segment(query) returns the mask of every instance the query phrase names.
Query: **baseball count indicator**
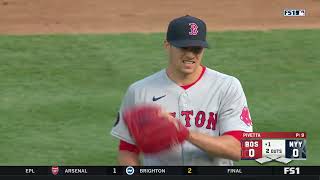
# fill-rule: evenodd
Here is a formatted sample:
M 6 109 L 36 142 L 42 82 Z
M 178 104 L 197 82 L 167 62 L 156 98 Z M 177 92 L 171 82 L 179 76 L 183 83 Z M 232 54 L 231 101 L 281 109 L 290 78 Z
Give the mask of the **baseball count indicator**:
M 255 160 L 262 164 L 266 162 L 275 160 L 283 163 L 287 163 L 293 160 L 305 160 L 307 156 L 306 153 L 306 132 L 259 132 L 249 133 L 245 132 L 242 136 L 241 145 L 242 150 L 241 155 L 241 160 Z

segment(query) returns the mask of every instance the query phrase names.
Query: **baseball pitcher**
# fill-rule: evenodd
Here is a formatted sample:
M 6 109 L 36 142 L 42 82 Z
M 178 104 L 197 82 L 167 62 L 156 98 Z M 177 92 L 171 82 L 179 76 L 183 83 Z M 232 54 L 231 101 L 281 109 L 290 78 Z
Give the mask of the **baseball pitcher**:
M 119 147 L 118 160 L 120 165 L 145 166 L 188 165 L 201 166 L 229 166 L 240 159 L 241 149 L 240 139 L 243 132 L 252 132 L 252 122 L 245 94 L 240 82 L 237 78 L 216 71 L 201 64 L 204 51 L 208 46 L 206 39 L 206 23 L 199 19 L 188 15 L 172 20 L 169 24 L 164 45 L 169 58 L 167 68 L 134 83 L 129 87 L 123 99 L 116 122 L 111 132 L 114 137 L 119 138 Z

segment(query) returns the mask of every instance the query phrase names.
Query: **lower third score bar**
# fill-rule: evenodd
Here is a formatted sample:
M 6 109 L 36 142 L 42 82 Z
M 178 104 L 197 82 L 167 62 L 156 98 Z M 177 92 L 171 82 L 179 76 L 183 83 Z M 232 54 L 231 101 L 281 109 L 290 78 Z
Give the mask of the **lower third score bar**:
M 241 155 L 241 160 L 255 160 L 261 164 L 272 161 L 277 161 L 281 163 L 287 164 L 293 160 L 306 160 L 307 156 L 306 139 L 306 132 L 252 132 L 250 133 L 246 132 L 242 134 L 241 145 L 242 150 Z

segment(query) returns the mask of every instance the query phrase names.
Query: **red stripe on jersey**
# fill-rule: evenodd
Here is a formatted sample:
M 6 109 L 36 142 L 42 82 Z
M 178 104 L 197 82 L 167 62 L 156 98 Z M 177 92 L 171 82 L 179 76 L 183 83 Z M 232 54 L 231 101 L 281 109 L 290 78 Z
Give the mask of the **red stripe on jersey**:
M 240 141 L 242 137 L 242 133 L 245 131 L 229 131 L 223 134 L 224 135 L 230 135 L 234 137 L 235 138 Z
M 206 67 L 204 66 L 202 66 L 202 70 L 201 74 L 198 79 L 194 82 L 188 85 L 181 86 L 182 88 L 186 90 L 198 82 L 202 77 L 206 69 Z
M 127 141 L 120 140 L 119 147 L 119 151 L 122 150 L 133 152 L 137 154 L 139 154 L 140 151 L 137 146 L 134 145 L 126 142 Z

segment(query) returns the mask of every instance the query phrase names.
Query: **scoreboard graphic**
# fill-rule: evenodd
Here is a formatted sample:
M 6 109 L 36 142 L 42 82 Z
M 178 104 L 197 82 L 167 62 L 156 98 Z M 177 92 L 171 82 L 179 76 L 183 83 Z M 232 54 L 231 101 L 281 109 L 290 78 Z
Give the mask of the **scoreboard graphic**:
M 242 136 L 241 143 L 242 152 L 241 153 L 241 160 L 255 160 L 261 164 L 272 161 L 277 161 L 286 164 L 294 160 L 306 160 L 307 156 L 306 139 L 306 132 L 248 132 L 244 132 Z

